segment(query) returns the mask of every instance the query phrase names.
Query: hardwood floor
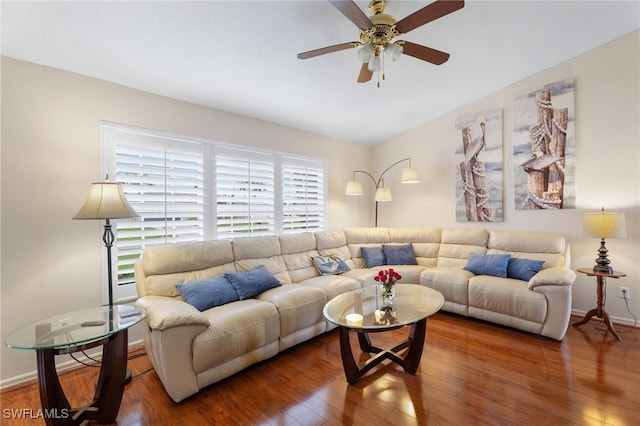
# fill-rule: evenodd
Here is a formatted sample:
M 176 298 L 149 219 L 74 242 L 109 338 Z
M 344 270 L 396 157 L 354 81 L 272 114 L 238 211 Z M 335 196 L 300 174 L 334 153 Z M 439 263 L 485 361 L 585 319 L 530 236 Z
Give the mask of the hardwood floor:
M 415 376 L 407 374 L 398 366 L 387 361 L 353 385 L 347 385 L 342 368 L 337 331 L 333 331 L 290 349 L 208 388 L 178 404 L 170 401 L 144 353 L 128 362 L 135 377 L 126 389 L 117 421 L 118 425 L 414 425 L 545 425 L 640 425 L 640 330 L 617 326 L 615 330 L 623 330 L 621 342 L 597 329 L 604 326 L 594 320 L 579 328 L 570 327 L 566 338 L 560 342 L 475 320 L 439 312 L 428 320 L 426 341 L 420 367 Z M 41 419 L 9 419 L 6 410 L 31 409 L 35 415 L 40 406 L 36 384 L 1 394 L 2 425 L 44 425 Z M 93 380 L 97 375 L 98 368 L 85 367 L 60 375 L 72 405 L 82 405 L 92 393 Z M 404 338 L 407 328 L 387 333 L 372 334 L 373 342 L 386 346 Z M 353 353 L 360 353 L 356 338 L 352 335 Z

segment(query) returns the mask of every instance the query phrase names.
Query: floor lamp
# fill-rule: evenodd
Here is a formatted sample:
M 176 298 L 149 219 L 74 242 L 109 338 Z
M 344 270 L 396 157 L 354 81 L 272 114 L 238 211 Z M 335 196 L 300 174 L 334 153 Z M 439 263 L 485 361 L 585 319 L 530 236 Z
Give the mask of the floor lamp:
M 110 221 L 112 219 L 131 218 L 139 216 L 128 202 L 124 194 L 121 184 L 116 182 L 110 182 L 107 174 L 105 181 L 96 182 L 92 183 L 86 201 L 79 211 L 73 218 L 83 220 L 105 220 L 103 238 L 107 253 L 108 286 L 109 312 L 109 327 L 112 327 L 113 315 L 113 284 L 112 255 L 111 251 L 115 238 Z M 126 382 L 130 381 L 131 375 L 131 371 L 127 370 Z
M 376 180 L 369 172 L 361 170 L 353 170 L 353 180 L 347 183 L 345 194 L 348 195 L 363 195 L 363 191 L 361 182 L 357 181 L 355 177 L 356 173 L 362 173 L 368 176 L 372 181 L 376 188 L 375 199 L 375 227 L 378 227 L 378 202 L 392 201 L 391 189 L 384 187 L 384 176 L 393 167 L 403 162 L 408 161 L 410 166 L 403 168 L 401 178 L 401 183 L 418 183 L 420 180 L 417 168 L 411 166 L 411 158 L 405 158 L 394 163 L 384 170 Z

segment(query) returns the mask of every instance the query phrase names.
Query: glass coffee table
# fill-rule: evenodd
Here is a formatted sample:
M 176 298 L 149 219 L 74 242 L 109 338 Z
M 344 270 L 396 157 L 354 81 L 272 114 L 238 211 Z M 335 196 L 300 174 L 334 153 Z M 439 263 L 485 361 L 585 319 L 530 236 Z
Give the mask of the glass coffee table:
M 386 359 L 393 361 L 402 366 L 407 373 L 415 374 L 420 362 L 426 334 L 426 321 L 428 317 L 440 310 L 444 303 L 444 297 L 437 291 L 421 285 L 409 284 L 396 284 L 392 308 L 381 308 L 378 286 L 371 286 L 347 292 L 337 296 L 328 302 L 323 309 L 324 317 L 339 328 L 341 354 L 345 375 L 349 384 L 353 384 L 374 367 Z M 390 348 L 385 349 L 372 345 L 369 337 L 370 333 L 390 331 L 390 330 L 410 326 L 408 338 Z M 349 332 L 353 330 L 357 333 L 360 347 L 363 352 L 377 354 L 359 366 L 356 362 L 351 349 Z M 400 352 L 407 349 L 403 356 Z
M 51 425 L 77 425 L 90 420 L 102 423 L 111 423 L 115 421 L 120 406 L 126 379 L 128 329 L 145 318 L 146 310 L 132 305 L 116 305 L 112 307 L 104 306 L 72 312 L 38 321 L 23 327 L 7 336 L 5 343 L 8 347 L 21 350 L 35 350 L 37 357 L 37 367 L 40 397 L 46 424 Z M 61 386 L 57 373 L 55 362 L 55 356 L 86 350 L 101 345 L 103 346 L 100 374 L 96 383 L 94 397 L 90 404 L 81 408 L 71 408 Z

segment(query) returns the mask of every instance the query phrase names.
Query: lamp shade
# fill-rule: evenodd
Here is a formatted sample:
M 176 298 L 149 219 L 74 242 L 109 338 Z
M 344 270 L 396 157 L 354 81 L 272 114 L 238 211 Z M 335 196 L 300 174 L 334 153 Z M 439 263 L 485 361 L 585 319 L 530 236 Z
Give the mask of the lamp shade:
M 611 238 L 626 238 L 627 234 L 626 225 L 626 221 L 624 213 L 613 213 L 605 212 L 604 209 L 600 212 L 585 213 L 583 225 L 584 225 L 584 235 L 589 237 L 602 238 L 606 239 Z
M 351 181 L 347 183 L 347 185 L 345 193 L 347 195 L 363 195 L 363 189 L 361 183 L 358 181 Z
M 375 197 L 375 201 L 377 202 L 379 201 L 383 202 L 388 201 L 392 201 L 392 198 L 390 188 L 378 188 L 376 191 Z
M 417 168 L 413 167 L 406 167 L 408 168 L 403 168 L 401 178 L 401 183 L 416 183 L 420 182 L 420 180 Z
M 391 57 L 393 61 L 396 61 L 400 59 L 403 53 L 403 49 L 402 45 L 395 43 L 390 43 L 385 47 L 385 52 Z
M 120 183 L 107 181 L 96 182 L 92 183 L 86 200 L 84 204 L 73 219 L 107 219 L 130 218 L 139 216 L 127 201 Z

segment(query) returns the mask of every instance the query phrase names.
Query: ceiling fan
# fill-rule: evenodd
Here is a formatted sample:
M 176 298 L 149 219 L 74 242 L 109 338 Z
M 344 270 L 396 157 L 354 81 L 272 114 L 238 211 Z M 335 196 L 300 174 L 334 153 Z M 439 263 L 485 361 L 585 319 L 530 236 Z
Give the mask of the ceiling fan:
M 394 61 L 399 59 L 404 54 L 437 65 L 441 65 L 449 59 L 450 54 L 438 50 L 403 40 L 397 40 L 400 36 L 414 29 L 463 8 L 464 0 L 437 0 L 402 19 L 398 21 L 392 16 L 384 13 L 387 0 L 372 0 L 368 6 L 372 16 L 367 16 L 352 0 L 327 0 L 360 29 L 360 40 L 330 46 L 301 53 L 296 56 L 300 59 L 306 59 L 351 48 L 358 48 L 358 57 L 363 62 L 358 79 L 359 84 L 370 81 L 374 72 L 378 72 L 383 69 L 382 53 L 386 52 Z

